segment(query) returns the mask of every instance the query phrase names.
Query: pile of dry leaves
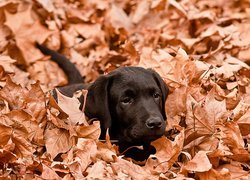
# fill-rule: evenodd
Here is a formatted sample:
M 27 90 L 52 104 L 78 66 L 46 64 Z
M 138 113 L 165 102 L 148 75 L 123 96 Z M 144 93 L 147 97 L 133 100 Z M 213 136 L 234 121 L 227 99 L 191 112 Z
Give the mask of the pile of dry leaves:
M 250 38 L 249 34 L 250 24 L 250 4 L 248 0 L 215 0 L 156 0 L 152 1 L 144 0 L 52 0 L 1 0 L 0 5 L 0 87 L 0 95 L 0 178 L 88 179 L 94 178 L 101 179 L 192 179 L 250 179 L 250 174 L 250 67 Z M 166 105 L 168 116 L 168 128 L 173 130 L 169 137 L 163 137 L 153 142 L 156 152 L 143 162 L 138 162 L 123 157 L 109 140 L 102 142 L 98 141 L 100 130 L 98 121 L 89 125 L 83 113 L 78 109 L 79 105 L 77 99 L 60 96 L 58 105 L 48 92 L 53 88 L 67 83 L 67 78 L 56 64 L 43 55 L 34 45 L 36 41 L 67 56 L 79 69 L 86 82 L 94 81 L 98 75 L 108 72 L 120 66 L 134 65 L 156 69 L 171 89 Z

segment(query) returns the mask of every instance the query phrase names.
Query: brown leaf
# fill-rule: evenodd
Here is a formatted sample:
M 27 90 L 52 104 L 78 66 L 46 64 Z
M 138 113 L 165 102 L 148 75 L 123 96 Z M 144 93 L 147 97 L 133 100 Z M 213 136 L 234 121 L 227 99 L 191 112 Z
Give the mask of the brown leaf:
M 154 174 L 158 174 L 162 173 L 167 172 L 177 159 L 182 149 L 184 141 L 184 129 L 177 127 L 180 129 L 180 133 L 176 136 L 174 141 L 171 141 L 165 137 L 162 137 L 155 141 L 151 143 L 156 149 L 156 153 L 155 155 L 151 155 L 148 159 L 145 166 L 146 169 L 151 171 Z
M 26 112 L 22 110 L 15 110 L 13 111 L 12 111 L 6 115 L 9 118 L 13 121 L 21 124 L 25 126 L 27 133 L 28 131 L 28 140 L 40 145 L 44 145 L 43 132 L 43 130 L 31 115 Z
M 204 137 L 202 138 L 208 137 L 216 133 L 216 127 L 222 122 L 226 120 L 228 114 L 227 113 L 225 101 L 218 101 L 215 99 L 213 91 L 211 91 L 209 95 L 205 98 L 205 100 L 199 103 L 198 103 L 190 96 L 188 96 L 187 103 L 188 109 L 188 113 L 186 119 L 187 128 L 186 129 L 186 142 L 191 142 L 196 139 L 200 137 Z
M 2 124 L 2 128 L 7 131 L 6 133 L 2 133 L 3 142 L 1 143 L 7 143 L 11 142 L 15 145 L 13 150 L 11 151 L 19 157 L 23 157 L 29 159 L 30 159 L 34 151 L 34 148 L 29 140 L 29 134 L 28 127 L 25 127 L 24 123 L 23 125 L 23 117 L 14 117 L 13 114 L 15 113 L 10 112 L 9 114 L 3 115 L 1 117 Z M 30 120 L 29 118 L 30 116 L 26 114 L 25 119 L 28 118 L 26 119 Z M 10 127 L 7 129 L 5 128 Z M 2 144 L 5 145 L 7 144 Z M 10 131 L 11 129 L 11 133 Z
M 243 139 L 240 132 L 238 125 L 234 122 L 226 122 L 221 126 L 219 127 L 221 131 L 220 134 L 223 141 L 224 145 L 228 146 L 229 149 L 230 147 L 231 152 L 235 154 L 246 153 L 247 153 L 245 149 L 244 148 L 244 144 Z
M 204 172 L 209 171 L 212 167 L 212 165 L 209 160 L 207 156 L 207 153 L 209 152 L 203 151 L 199 151 L 192 160 L 187 163 L 184 167 L 185 169 L 189 171 L 200 172 Z
M 105 32 L 102 29 L 101 25 L 99 24 L 79 24 L 81 23 L 72 25 L 75 30 L 76 31 L 83 37 L 87 39 L 91 39 L 92 38 L 96 40 L 97 42 L 101 42 L 104 43 L 105 39 L 104 40 L 105 36 Z
M 11 137 L 12 132 L 12 128 L 7 126 L 8 125 L 3 124 L 0 124 L 1 133 L 0 134 L 0 140 L 1 148 L 2 148 L 7 144 Z M 3 117 L 0 117 L 3 121 Z
M 5 25 L 9 27 L 12 31 L 14 35 L 16 42 L 17 47 L 19 48 L 22 54 L 25 61 L 24 63 L 28 64 L 33 62 L 43 57 L 41 53 L 38 49 L 33 46 L 36 41 L 40 43 L 44 42 L 47 37 L 52 33 L 44 27 L 39 21 L 33 19 L 31 14 L 32 8 L 31 6 L 27 6 L 29 7 L 25 10 L 21 12 L 14 14 L 8 13 L 10 12 L 5 11 L 6 20 Z M 29 51 L 26 50 L 29 49 Z
M 13 59 L 8 56 L 6 56 L 0 55 L 0 66 L 2 66 L 5 72 L 10 73 L 14 73 L 13 64 L 13 63 L 17 61 Z
M 242 135 L 244 136 L 250 134 L 250 110 L 249 110 L 242 116 L 241 117 L 237 122 L 237 124 L 238 124 Z
M 28 113 L 34 118 L 35 118 L 38 123 L 42 121 L 45 116 L 46 111 L 45 106 L 45 96 L 38 83 L 31 85 L 31 89 L 29 91 L 27 88 L 23 88 L 19 85 L 15 84 L 11 79 L 12 78 L 8 78 L 4 87 L 0 92 L 0 97 L 7 101 L 8 102 L 11 109 L 22 109 Z
M 148 1 L 143 0 L 138 3 L 134 13 L 133 14 L 132 18 L 132 22 L 136 24 L 140 22 L 149 12 L 150 8 L 150 2 Z
M 94 165 L 87 169 L 88 176 L 87 174 L 86 178 L 89 179 L 103 179 L 107 178 L 109 179 L 111 178 L 112 180 L 112 177 L 108 172 L 107 170 L 108 166 L 105 161 L 102 161 L 98 160 Z
M 60 153 L 64 153 L 68 151 L 74 145 L 74 141 L 73 138 L 70 138 L 69 133 L 68 131 L 61 129 L 53 128 L 55 129 L 46 129 L 44 135 L 45 145 L 48 153 L 51 155 L 51 159 L 53 159 Z
M 109 20 L 112 25 L 115 29 L 123 28 L 127 30 L 128 31 L 132 29 L 133 27 L 133 25 L 131 21 L 124 11 L 124 10 L 120 8 L 114 4 L 112 4 L 111 9 L 108 16 L 109 18 Z
M 131 64 L 138 64 L 139 58 L 139 54 L 138 52 L 132 43 L 133 42 L 127 41 L 124 46 L 124 51 L 129 54 L 129 55 L 131 59 Z
M 115 151 L 114 147 L 108 147 L 110 146 L 106 143 L 98 142 L 97 145 L 98 150 L 97 153 L 97 158 L 101 159 L 107 162 L 113 162 L 114 160 L 113 158 L 117 156 L 116 153 L 116 149 Z
M 86 125 L 79 125 L 75 127 L 75 131 L 76 131 L 78 137 L 81 138 L 87 138 L 91 139 L 98 140 L 99 137 L 101 133 L 100 124 L 100 122 L 98 121 L 94 121 L 93 124 L 85 126 Z
M 207 180 L 214 179 L 231 179 L 231 177 L 230 172 L 226 169 L 222 169 L 218 171 L 217 171 L 213 169 L 210 170 L 206 172 L 197 173 L 197 176 L 201 179 Z
M 170 117 L 174 117 L 176 115 L 181 115 L 183 113 L 187 111 L 186 103 L 187 99 L 187 94 L 188 90 L 187 87 L 183 86 L 182 87 L 175 89 L 175 91 L 173 93 L 169 94 L 166 103 L 165 108 L 167 113 Z
M 224 78 L 228 78 L 232 76 L 234 76 L 235 72 L 239 71 L 240 69 L 245 68 L 249 69 L 249 66 L 243 62 L 238 59 L 233 57 L 229 55 L 227 55 L 225 61 L 224 61 L 222 66 L 218 68 L 216 68 L 214 73 L 219 75 L 223 75 Z
M 72 98 L 65 96 L 62 94 L 56 89 L 58 100 L 58 104 L 61 109 L 67 114 L 69 115 L 69 121 L 71 124 L 72 125 L 81 124 L 88 125 L 87 121 L 86 121 L 84 112 L 80 111 L 79 106 L 80 108 L 80 104 L 79 100 L 74 97 Z
M 0 93 L 0 97 L 8 102 L 9 105 L 11 109 L 19 109 L 23 108 L 25 103 L 24 98 L 28 94 L 28 90 L 24 88 L 21 87 L 21 86 L 14 83 L 12 81 L 10 78 L 7 78 L 6 84 L 3 89 L 1 89 Z
M 44 119 L 46 114 L 45 103 L 45 97 L 44 93 L 41 88 L 38 82 L 36 83 L 31 85 L 31 90 L 30 88 L 29 92 L 25 98 L 26 108 L 25 106 L 25 111 L 31 115 L 32 115 L 33 118 L 35 118 L 36 122 L 39 123 Z
M 43 169 L 42 172 L 41 177 L 45 179 L 59 179 L 57 180 L 61 179 L 55 171 L 50 167 L 44 164 L 42 164 Z
M 30 141 L 29 142 L 28 137 L 29 133 L 28 135 L 26 128 L 15 122 L 15 124 L 13 126 L 14 132 L 12 134 L 12 141 L 15 145 L 14 153 L 18 156 L 21 157 L 28 159 L 31 159 L 34 152 L 34 148 Z
M 52 2 L 47 0 L 35 0 L 40 3 L 44 8 L 45 9 L 49 12 L 53 12 L 55 9 L 55 8 Z
M 249 84 L 250 70 L 249 65 L 250 53 L 249 49 L 250 41 L 249 30 L 250 26 L 249 13 L 250 2 L 246 0 L 236 1 L 219 0 L 215 1 L 180 1 L 166 0 L 120 1 L 86 0 L 77 1 L 69 0 L 58 0 L 54 1 L 42 0 L 29 1 L 4 0 L 0 2 L 0 113 L 0 157 L 1 177 L 12 179 L 33 179 L 40 177 L 47 179 L 161 179 L 249 179 L 249 115 L 250 89 Z M 75 100 L 64 99 L 63 107 L 59 107 L 51 96 L 44 94 L 49 90 L 67 83 L 66 77 L 59 67 L 42 54 L 34 45 L 36 41 L 64 54 L 75 64 L 86 82 L 92 82 L 100 75 L 122 66 L 140 66 L 156 70 L 168 85 L 170 92 L 166 105 L 169 133 L 171 140 L 161 138 L 152 143 L 156 148 L 156 154 L 150 156 L 145 167 L 135 165 L 136 161 L 130 162 L 119 157 L 118 149 L 107 137 L 105 143 L 97 141 L 100 134 L 100 125 L 98 121 L 88 126 L 79 109 L 79 104 Z M 178 125 L 185 127 L 185 138 L 182 130 Z M 40 80 L 41 86 L 34 81 Z
M 118 157 L 119 158 L 115 158 L 115 162 L 113 163 L 111 163 L 112 169 L 113 169 L 115 174 L 119 174 L 119 172 L 121 172 L 127 175 L 133 179 L 148 179 L 150 176 L 150 179 L 157 179 L 157 177 L 152 175 L 141 167 L 126 160 L 122 159 Z
M 9 151 L 5 150 L 2 150 L 1 148 L 0 153 L 0 161 L 5 164 L 6 163 L 13 163 L 18 159 L 16 155 L 13 153 Z
M 225 164 L 219 167 L 218 170 L 220 171 L 224 170 L 226 172 L 230 172 L 230 179 L 249 179 L 250 175 L 249 171 L 246 170 L 246 168 L 249 168 L 249 165 L 236 162 L 233 162 L 229 164 Z
M 66 162 L 67 163 L 70 170 L 70 171 L 74 177 L 75 178 L 84 178 L 82 172 L 86 170 L 86 169 L 92 162 L 95 157 L 97 149 L 96 145 L 94 140 L 88 139 L 79 138 L 79 140 L 76 148 L 70 150 L 66 157 L 64 154 L 64 162 Z
M 187 12 L 186 11 L 181 4 L 173 0 L 170 0 L 169 3 L 178 10 L 178 12 L 182 14 L 183 16 L 187 16 Z
M 47 91 L 52 89 L 57 86 L 61 86 L 67 84 L 67 79 L 63 71 L 59 68 L 57 64 L 51 61 L 36 61 L 36 62 L 29 66 L 27 70 L 28 70 L 29 73 L 31 78 L 39 81 L 42 86 L 43 84 L 43 89 Z

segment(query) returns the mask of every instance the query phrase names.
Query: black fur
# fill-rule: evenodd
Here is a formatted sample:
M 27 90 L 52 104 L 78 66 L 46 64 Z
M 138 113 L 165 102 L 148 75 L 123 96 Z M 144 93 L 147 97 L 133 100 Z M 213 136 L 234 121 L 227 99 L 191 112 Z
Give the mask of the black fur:
M 152 140 L 154 140 L 160 137 L 165 133 L 166 121 L 165 103 L 168 93 L 168 88 L 160 76 L 154 71 L 150 69 L 146 69 L 139 67 L 122 67 L 117 69 L 106 75 L 102 75 L 96 79 L 97 80 L 87 86 L 83 84 L 74 84 L 79 82 L 82 77 L 75 66 L 65 57 L 57 53 L 42 46 L 38 45 L 37 47 L 46 55 L 51 55 L 52 60 L 58 63 L 68 76 L 70 85 L 61 88 L 60 91 L 67 96 L 72 96 L 74 91 L 80 89 L 87 87 L 88 92 L 85 110 L 85 114 L 90 118 L 95 118 L 101 121 L 102 135 L 103 138 L 107 128 L 109 128 L 110 135 L 112 139 L 118 139 L 121 152 L 129 146 L 134 145 L 143 145 L 148 146 Z M 80 101 L 84 101 L 82 97 Z

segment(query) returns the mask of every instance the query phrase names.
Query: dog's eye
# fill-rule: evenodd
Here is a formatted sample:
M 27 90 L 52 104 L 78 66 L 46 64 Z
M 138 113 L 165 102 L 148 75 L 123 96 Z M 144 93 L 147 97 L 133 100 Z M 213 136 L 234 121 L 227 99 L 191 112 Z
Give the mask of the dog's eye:
M 122 99 L 121 103 L 125 105 L 130 104 L 132 103 L 133 99 L 130 97 L 126 97 Z
M 160 98 L 160 94 L 158 93 L 154 93 L 153 96 L 155 99 L 159 99 Z

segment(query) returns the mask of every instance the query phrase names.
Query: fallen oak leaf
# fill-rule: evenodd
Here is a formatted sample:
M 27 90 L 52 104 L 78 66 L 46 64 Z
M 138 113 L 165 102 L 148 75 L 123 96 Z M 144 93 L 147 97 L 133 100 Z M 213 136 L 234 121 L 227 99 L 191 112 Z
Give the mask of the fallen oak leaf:
M 82 161 L 78 158 L 77 159 L 68 165 L 68 166 L 70 170 L 71 175 L 75 178 L 73 179 L 83 179 L 85 178 L 82 172 L 81 166 L 80 162 Z
M 25 133 L 25 128 L 21 127 L 17 128 L 16 126 L 20 126 L 20 124 L 16 124 L 18 125 L 14 125 L 13 129 L 15 130 L 13 131 L 11 139 L 14 144 L 15 144 L 15 148 L 13 152 L 14 153 L 19 157 L 22 157 L 26 159 L 27 160 L 31 160 L 32 158 L 32 156 L 35 151 L 34 147 L 28 139 L 28 135 L 29 135 L 26 131 Z
M 131 60 L 131 64 L 138 64 L 139 58 L 139 54 L 138 52 L 131 41 L 126 41 L 124 45 L 122 47 L 124 50 L 129 56 Z
M 63 163 L 59 161 L 53 161 L 51 165 L 50 165 L 57 174 L 61 177 L 63 176 L 64 178 L 68 173 L 68 176 L 70 172 L 69 169 L 65 164 L 66 163 Z
M 15 66 L 14 71 L 15 69 L 15 73 L 13 77 L 12 75 L 12 81 L 16 83 L 16 84 L 20 84 L 23 87 L 30 87 L 30 85 L 36 83 L 36 81 L 31 79 L 30 78 L 29 73 L 20 69 Z
M 213 69 L 211 72 L 215 74 L 220 75 L 224 78 L 230 78 L 230 77 L 235 75 L 235 73 L 244 68 L 248 69 L 249 71 L 250 67 L 247 64 L 243 62 L 236 58 L 229 55 L 226 55 L 225 59 L 220 67 Z
M 43 56 L 43 54 L 34 46 L 35 42 L 43 43 L 52 33 L 51 31 L 50 31 L 46 28 L 38 21 L 37 20 L 34 24 L 30 25 L 24 26 L 22 32 L 23 33 L 19 32 L 15 35 L 16 43 L 17 46 L 20 50 L 25 61 L 24 63 L 27 65 L 28 64 L 34 63 L 37 60 L 41 59 Z M 29 49 L 29 51 L 26 50 Z M 28 39 L 26 38 L 29 37 Z

